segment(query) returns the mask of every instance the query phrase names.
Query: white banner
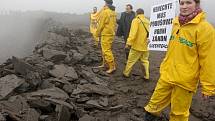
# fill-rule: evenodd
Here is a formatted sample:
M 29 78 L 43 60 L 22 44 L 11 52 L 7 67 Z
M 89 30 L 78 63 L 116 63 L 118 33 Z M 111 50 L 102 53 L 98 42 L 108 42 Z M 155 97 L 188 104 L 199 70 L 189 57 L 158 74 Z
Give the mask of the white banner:
M 172 24 L 174 17 L 175 19 L 176 13 L 176 5 L 177 0 L 171 0 L 171 1 L 156 5 L 153 6 L 151 11 L 150 22 L 150 29 L 149 40 L 150 38 L 149 46 L 149 50 L 162 51 L 167 51 L 168 44 L 171 36 L 172 28 Z

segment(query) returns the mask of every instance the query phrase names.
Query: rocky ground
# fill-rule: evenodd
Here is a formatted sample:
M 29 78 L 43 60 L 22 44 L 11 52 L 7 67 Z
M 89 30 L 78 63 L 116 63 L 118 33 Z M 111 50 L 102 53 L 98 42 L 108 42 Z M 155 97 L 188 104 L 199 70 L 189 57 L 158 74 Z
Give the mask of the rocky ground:
M 151 52 L 150 57 L 151 66 L 150 69 L 151 77 L 150 81 L 144 81 L 143 78 L 141 68 L 139 63 L 135 65 L 131 78 L 122 78 L 122 72 L 125 65 L 124 44 L 122 40 L 118 38 L 115 40 L 113 48 L 117 63 L 117 71 L 111 75 L 106 74 L 104 70 L 93 68 L 101 63 L 101 56 L 100 49 L 94 47 L 92 39 L 89 33 L 82 30 L 72 30 L 62 26 L 58 27 L 52 27 L 46 35 L 37 45 L 32 55 L 21 59 L 14 57 L 8 60 L 0 66 L 0 121 L 143 121 L 144 113 L 143 107 L 146 105 L 152 94 L 157 81 L 159 77 L 159 66 L 164 54 L 160 52 Z M 193 104 L 191 108 L 191 121 L 215 121 L 215 99 L 213 96 L 209 102 L 203 102 L 198 93 L 193 100 Z M 167 114 L 168 110 L 163 114 Z

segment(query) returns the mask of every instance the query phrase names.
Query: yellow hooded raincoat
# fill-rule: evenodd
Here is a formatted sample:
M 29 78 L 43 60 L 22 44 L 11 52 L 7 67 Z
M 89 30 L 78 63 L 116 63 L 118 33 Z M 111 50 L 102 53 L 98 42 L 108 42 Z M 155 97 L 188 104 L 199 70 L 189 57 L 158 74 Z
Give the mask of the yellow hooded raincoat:
M 161 74 L 161 78 L 165 80 L 169 83 L 177 85 L 180 87 L 190 91 L 195 92 L 197 88 L 199 81 L 200 81 L 202 88 L 203 94 L 210 95 L 215 94 L 215 30 L 213 26 L 208 23 L 205 19 L 205 15 L 203 12 L 196 16 L 193 20 L 187 24 L 181 27 L 177 18 L 174 22 L 174 27 L 167 54 L 161 66 L 160 72 Z
M 91 13 L 90 18 L 90 31 L 92 34 L 94 38 L 96 46 L 97 44 L 98 46 L 99 39 L 100 38 L 96 36 L 96 32 L 98 25 L 98 12 L 96 13 Z
M 145 68 L 145 73 L 146 71 L 145 78 L 148 79 L 149 79 L 149 64 L 148 57 L 149 57 L 147 37 L 147 30 L 149 33 L 149 20 L 145 18 L 143 14 L 139 14 L 141 15 L 137 15 L 135 19 L 132 21 L 131 28 L 128 39 L 126 45 L 131 46 L 131 48 L 128 59 L 124 72 L 124 75 L 128 77 L 131 71 L 134 64 L 139 60 L 143 63 L 142 64 Z
M 102 11 L 100 12 L 99 17 L 99 25 L 97 29 L 96 34 L 97 37 L 101 36 L 101 45 L 103 57 L 103 63 L 107 63 L 108 64 L 110 68 L 114 68 L 112 67 L 115 66 L 114 57 L 111 49 L 112 47 L 112 43 L 114 39 L 115 34 L 116 20 L 116 12 L 107 7 L 104 7 Z
M 147 35 L 146 28 L 149 33 L 149 20 L 146 18 L 145 18 L 143 14 L 141 15 L 137 15 L 135 19 L 132 22 L 131 28 L 130 30 L 129 37 L 127 41 L 127 45 L 131 46 L 132 49 L 139 51 L 148 51 Z M 146 29 L 144 28 L 145 25 Z M 143 25 L 144 22 L 144 26 Z
M 160 70 L 161 75 L 155 90 L 151 99 L 149 103 L 144 109 L 149 112 L 154 114 L 158 114 L 166 107 L 171 103 L 170 121 L 188 121 L 189 114 L 189 110 L 192 100 L 193 93 L 196 91 L 199 82 L 200 82 L 203 94 L 210 96 L 215 94 L 215 30 L 213 26 L 208 23 L 205 19 L 205 13 L 203 12 L 196 16 L 193 20 L 186 24 L 182 26 L 180 26 L 178 18 L 174 20 L 172 35 L 166 56 L 161 65 Z

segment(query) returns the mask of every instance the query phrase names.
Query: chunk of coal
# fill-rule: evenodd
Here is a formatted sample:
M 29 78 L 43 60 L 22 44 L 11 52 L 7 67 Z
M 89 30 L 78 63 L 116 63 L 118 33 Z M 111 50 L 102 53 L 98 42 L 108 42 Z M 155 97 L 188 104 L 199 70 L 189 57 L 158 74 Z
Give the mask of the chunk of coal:
M 13 92 L 15 89 L 25 83 L 25 82 L 24 80 L 20 78 L 15 75 L 7 75 L 7 76 L 0 78 L 0 99 L 3 99 Z
M 90 94 L 94 93 L 106 96 L 109 96 L 114 95 L 114 91 L 109 89 L 110 88 L 101 85 L 89 84 L 85 84 L 83 85 L 78 85 L 77 89 L 73 91 L 73 94 L 89 93 L 92 93 Z

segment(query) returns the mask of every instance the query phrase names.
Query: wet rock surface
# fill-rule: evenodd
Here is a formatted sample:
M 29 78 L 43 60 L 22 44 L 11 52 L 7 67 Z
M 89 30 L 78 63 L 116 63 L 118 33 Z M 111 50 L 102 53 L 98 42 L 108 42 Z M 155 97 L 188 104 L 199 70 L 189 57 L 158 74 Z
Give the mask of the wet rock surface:
M 124 42 L 117 38 L 116 39 L 113 46 L 117 64 L 117 71 L 112 75 L 105 74 L 105 70 L 96 68 L 93 67 L 100 65 L 101 59 L 101 53 L 99 48 L 95 48 L 91 37 L 89 33 L 82 30 L 72 30 L 66 27 L 58 27 L 60 26 L 51 28 L 43 40 L 40 41 L 33 52 L 33 54 L 28 57 L 20 59 L 15 57 L 13 57 L 6 62 L 0 65 L 0 121 L 144 121 L 143 118 L 145 113 L 143 108 L 148 102 L 156 84 L 159 74 L 159 65 L 165 53 L 152 52 L 150 57 L 151 65 L 151 79 L 147 82 L 143 80 L 141 68 L 137 63 L 134 68 L 131 78 L 122 78 L 122 72 L 125 65 Z M 215 99 L 213 96 L 209 102 L 202 102 L 199 93 L 193 98 L 193 104 L 191 108 L 191 117 L 190 121 L 215 121 Z
M 25 82 L 24 79 L 19 78 L 15 75 L 7 75 L 7 76 L 0 78 L 0 99 L 4 99 L 5 98 L 17 88 L 23 84 Z

